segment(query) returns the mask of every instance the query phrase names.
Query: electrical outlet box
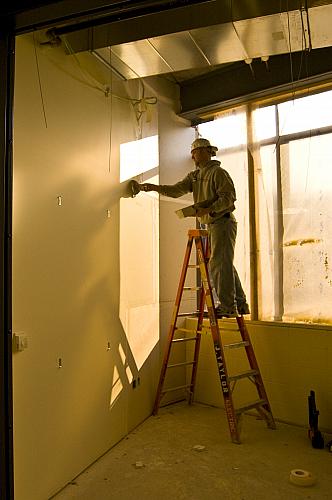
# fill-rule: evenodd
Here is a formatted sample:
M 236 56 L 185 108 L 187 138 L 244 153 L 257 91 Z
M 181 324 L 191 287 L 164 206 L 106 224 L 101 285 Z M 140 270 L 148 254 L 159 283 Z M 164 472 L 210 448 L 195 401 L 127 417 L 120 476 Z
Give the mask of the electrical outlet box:
M 24 350 L 28 348 L 28 338 L 26 334 L 22 333 L 14 333 L 13 336 L 13 350 L 17 352 L 23 351 Z
M 132 387 L 133 389 L 137 388 L 140 384 L 141 382 L 140 377 L 137 377 L 137 379 L 133 379 L 132 382 Z

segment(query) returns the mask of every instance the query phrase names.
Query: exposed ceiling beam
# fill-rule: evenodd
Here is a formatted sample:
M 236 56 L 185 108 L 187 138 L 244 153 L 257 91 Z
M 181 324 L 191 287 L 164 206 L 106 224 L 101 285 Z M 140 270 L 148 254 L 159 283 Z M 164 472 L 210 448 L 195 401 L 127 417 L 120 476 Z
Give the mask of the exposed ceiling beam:
M 280 13 L 298 9 L 303 3 L 308 7 L 316 5 L 318 0 L 301 0 L 271 0 L 267 2 L 263 0 L 239 0 L 235 2 L 231 0 L 212 0 L 201 3 L 188 2 L 184 4 L 171 2 L 172 8 L 156 11 L 147 11 L 141 15 L 128 17 L 110 18 L 108 23 L 96 26 L 91 23 L 91 27 L 78 31 L 76 25 L 74 33 L 69 33 L 71 26 L 65 27 L 68 40 L 74 52 L 92 50 L 108 46 L 115 45 L 178 32 L 220 24 Z M 326 3 L 332 3 L 332 0 L 320 0 L 319 4 Z
M 201 117 L 213 112 L 246 102 L 252 99 L 261 99 L 272 93 L 291 92 L 301 88 L 305 89 L 321 81 L 332 83 L 332 46 L 307 52 L 299 52 L 291 54 L 284 54 L 271 57 L 268 62 L 268 68 L 261 60 L 254 60 L 252 64 L 253 74 L 247 64 L 240 62 L 206 75 L 190 80 L 181 83 L 180 90 L 181 111 L 179 114 L 195 123 L 202 121 Z
M 0 8 L 0 16 L 11 16 L 15 18 L 15 28 L 16 34 L 20 34 L 34 30 L 53 28 L 60 28 L 65 31 L 69 31 L 74 32 L 78 30 L 83 30 L 90 26 L 107 25 L 119 20 L 133 18 L 140 19 L 146 15 L 154 12 L 158 12 L 162 15 L 165 11 L 176 9 L 182 6 L 190 7 L 192 5 L 198 4 L 220 2 L 220 0 L 112 0 L 107 2 L 103 0 L 60 0 L 52 2 L 28 1 L 23 3 L 29 5 L 30 9 L 22 9 L 22 2 L 11 2 L 7 8 Z
M 304 5 L 308 8 L 319 5 L 332 3 L 332 0 L 264 0 L 188 0 L 114 0 L 106 2 L 105 0 L 61 0 L 50 2 L 30 1 L 9 1 L 7 8 L 1 6 L 0 15 L 9 14 L 14 15 L 16 35 L 33 30 L 53 28 L 62 32 L 71 32 L 70 41 L 73 50 L 78 51 L 89 50 L 104 46 L 122 43 L 200 27 L 269 15 L 298 9 Z M 94 47 L 91 46 L 93 40 Z

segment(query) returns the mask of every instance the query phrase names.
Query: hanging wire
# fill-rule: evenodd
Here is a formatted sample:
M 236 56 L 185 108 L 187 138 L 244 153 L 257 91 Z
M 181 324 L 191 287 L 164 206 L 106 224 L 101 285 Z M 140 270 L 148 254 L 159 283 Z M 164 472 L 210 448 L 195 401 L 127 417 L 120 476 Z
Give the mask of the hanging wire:
M 45 125 L 46 128 L 48 128 L 46 113 L 43 95 L 40 73 L 38 57 L 37 49 L 36 47 L 35 32 L 33 32 L 33 37 L 34 49 L 36 65 L 38 78 L 40 95 L 42 106 L 43 113 Z
M 110 92 L 109 111 L 110 115 L 109 122 L 109 153 L 108 164 L 108 168 L 109 174 L 111 171 L 112 148 L 112 138 L 113 116 L 113 95 L 112 91 L 113 87 L 113 81 L 112 60 L 112 52 L 110 47 L 109 54 L 109 62 L 110 66 L 109 70 L 110 76 Z
M 305 62 L 305 75 L 308 79 L 309 73 L 309 67 L 308 65 L 309 59 L 308 55 L 312 48 L 311 41 L 311 37 L 309 19 L 309 13 L 307 4 L 306 0 L 304 7 L 300 4 L 301 27 L 302 31 L 302 46 L 300 66 L 299 70 L 298 79 L 299 81 L 301 73 L 303 57 Z M 310 127 L 309 136 L 309 140 L 307 160 L 306 176 L 305 185 L 305 193 L 307 193 L 308 182 L 310 166 L 311 143 L 312 135 L 312 130 Z M 307 44 L 306 31 L 304 23 L 303 14 L 304 10 L 306 13 L 308 32 L 308 47 Z M 309 92 L 309 86 L 308 88 L 308 94 Z
M 311 38 L 309 24 L 309 15 L 307 6 L 307 2 L 305 2 L 306 6 L 305 7 L 307 18 L 308 34 L 309 40 L 309 44 L 307 48 L 305 29 L 303 17 L 303 8 L 300 8 L 301 17 L 302 37 L 302 45 L 301 62 L 304 54 L 305 60 L 305 68 L 306 78 L 309 74 L 309 70 L 308 61 L 309 59 L 308 54 L 311 49 Z M 306 171 L 305 190 L 305 195 L 307 192 L 309 175 L 310 165 L 311 146 L 312 138 L 312 129 L 310 128 L 309 136 L 309 140 Z M 305 203 L 305 200 L 302 201 Z M 308 92 L 309 94 L 309 87 Z
M 294 97 L 294 84 L 293 65 L 292 50 L 291 41 L 291 37 L 290 20 L 288 4 L 288 0 L 287 1 L 287 28 L 288 34 L 289 54 L 290 69 L 291 79 L 291 87 L 293 95 L 293 99 Z
M 157 104 L 157 98 L 154 96 L 145 97 L 145 87 L 141 77 L 133 70 L 137 77 L 142 90 L 142 95 L 138 99 L 117 95 L 113 93 L 113 83 L 112 60 L 112 51 L 110 47 L 110 60 L 106 62 L 110 69 L 110 76 L 111 86 L 106 86 L 102 85 L 85 70 L 65 36 L 63 36 L 60 41 L 58 39 L 56 44 L 52 40 L 41 44 L 46 44 L 52 47 L 59 46 L 62 41 L 67 51 L 73 58 L 79 69 L 82 76 L 83 80 L 77 80 L 93 89 L 100 91 L 107 97 L 111 96 L 111 107 L 113 104 L 113 98 L 125 101 L 130 102 L 133 108 L 138 129 L 140 136 L 142 133 L 142 119 L 143 115 L 147 116 L 147 121 L 150 121 L 150 114 L 151 106 Z M 72 78 L 76 78 L 72 74 L 68 73 Z M 58 66 L 53 60 L 52 63 Z M 92 79 L 94 83 L 90 83 Z
M 78 67 L 84 80 L 83 84 L 84 83 L 88 86 L 92 88 L 101 91 L 104 95 L 106 91 L 105 87 L 101 85 L 100 85 L 98 81 L 96 86 L 96 81 L 82 66 L 79 60 L 67 39 L 64 35 L 63 35 L 62 40 L 68 53 L 72 56 Z M 93 80 L 93 84 L 89 83 L 88 79 L 89 81 Z
M 305 35 L 305 28 L 303 20 L 301 5 L 299 9 L 300 10 L 302 31 L 302 43 L 300 63 L 299 69 L 296 81 L 300 80 L 301 76 L 303 61 L 305 61 L 306 76 L 307 78 L 309 74 L 308 59 L 308 54 L 311 48 L 311 40 L 309 43 L 309 47 L 307 47 Z M 292 53 L 291 40 L 291 35 L 290 20 L 288 6 L 288 0 L 287 1 L 287 25 L 289 45 L 290 72 L 291 74 L 292 98 L 294 103 L 295 94 Z M 309 142 L 307 160 L 306 167 L 305 194 L 307 191 L 308 184 L 310 165 L 310 154 L 312 134 L 312 130 L 310 129 L 309 137 Z M 285 124 L 285 120 L 282 127 L 279 130 L 277 139 L 274 150 L 274 154 L 276 150 L 280 143 L 282 133 L 282 129 Z M 309 16 L 308 11 L 306 8 L 307 16 L 307 21 L 309 25 Z M 280 16 L 282 11 L 281 6 L 281 0 L 280 3 Z M 307 200 L 303 199 L 303 204 L 304 206 Z M 276 105 L 277 109 L 278 114 L 278 105 Z M 309 85 L 308 87 L 308 94 L 309 92 Z
M 288 0 L 287 1 L 287 23 L 288 45 L 288 51 L 290 67 L 291 87 L 292 100 L 294 101 L 295 93 L 294 83 L 293 62 L 292 53 L 291 34 L 289 8 Z M 284 124 L 279 129 L 279 131 L 275 146 L 274 153 L 279 145 L 282 131 Z M 282 0 L 280 0 L 280 5 L 279 14 L 281 17 L 282 13 Z M 278 111 L 278 105 L 277 107 L 277 113 Z
M 303 12 L 307 13 L 306 14 L 307 24 L 307 30 L 308 44 L 308 48 L 306 45 L 306 50 L 309 51 L 311 51 L 312 47 L 311 34 L 310 24 L 309 15 L 308 5 L 307 0 L 304 0 L 304 7 L 302 4 L 300 7 L 301 19 L 303 34 L 305 33 L 304 21 L 303 20 Z
M 145 97 L 145 87 L 143 82 L 141 78 L 139 80 L 139 84 L 141 87 L 141 97 L 138 99 L 130 99 L 132 105 L 134 110 L 138 128 L 139 130 L 139 134 L 142 138 L 143 129 L 142 128 L 142 117 L 144 113 L 146 113 L 147 121 L 150 121 L 151 117 L 150 116 L 150 106 L 157 104 L 157 98 L 154 96 Z

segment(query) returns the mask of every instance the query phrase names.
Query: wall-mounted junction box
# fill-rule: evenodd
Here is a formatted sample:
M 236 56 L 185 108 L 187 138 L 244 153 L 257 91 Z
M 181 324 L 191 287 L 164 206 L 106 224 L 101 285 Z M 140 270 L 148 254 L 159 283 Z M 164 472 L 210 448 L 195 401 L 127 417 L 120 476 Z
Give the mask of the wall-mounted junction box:
M 15 352 L 19 352 L 24 350 L 28 348 L 28 338 L 26 334 L 22 333 L 14 333 L 13 336 L 13 351 Z

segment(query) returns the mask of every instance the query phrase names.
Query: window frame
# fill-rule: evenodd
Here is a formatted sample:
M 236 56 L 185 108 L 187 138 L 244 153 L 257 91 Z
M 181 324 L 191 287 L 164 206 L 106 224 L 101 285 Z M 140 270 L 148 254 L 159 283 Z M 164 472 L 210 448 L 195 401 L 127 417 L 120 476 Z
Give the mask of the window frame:
M 327 323 L 303 322 L 295 320 L 291 322 L 282 320 L 284 311 L 283 294 L 284 269 L 283 262 L 283 246 L 279 243 L 283 242 L 283 204 L 282 195 L 280 150 L 282 145 L 301 139 L 309 138 L 332 133 L 332 125 L 291 133 L 280 135 L 278 105 L 285 102 L 321 93 L 328 92 L 330 88 L 323 87 L 307 89 L 305 95 L 301 92 L 279 96 L 270 96 L 264 100 L 258 101 L 252 101 L 216 112 L 211 119 L 221 116 L 239 108 L 245 108 L 247 124 L 247 151 L 248 173 L 249 219 L 249 234 L 250 270 L 250 294 L 251 316 L 250 321 L 262 324 L 278 324 L 284 326 L 289 325 L 299 327 L 303 326 L 331 330 L 332 326 L 332 318 L 331 325 Z M 276 152 L 275 173 L 275 191 L 273 197 L 274 211 L 277 215 L 274 237 L 274 246 L 278 249 L 277 256 L 274 266 L 274 290 L 275 312 L 273 320 L 260 319 L 259 309 L 259 289 L 258 268 L 259 264 L 258 249 L 258 202 L 256 193 L 257 183 L 255 168 L 255 159 L 252 153 L 253 148 L 261 147 L 275 144 Z M 253 110 L 260 108 L 275 106 L 276 132 L 274 136 L 256 142 L 253 135 Z M 229 149 L 239 149 L 235 147 Z

